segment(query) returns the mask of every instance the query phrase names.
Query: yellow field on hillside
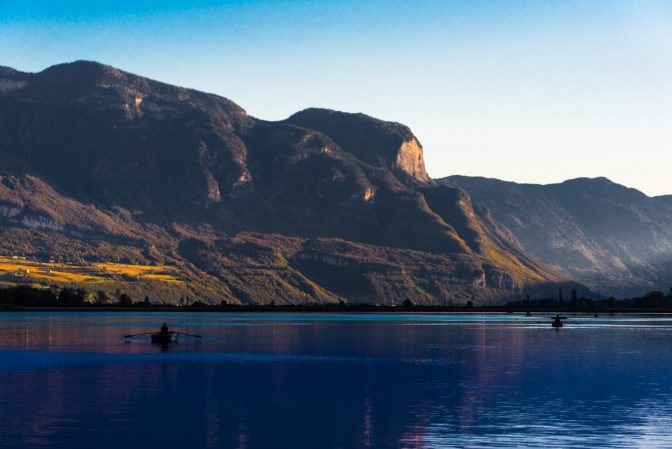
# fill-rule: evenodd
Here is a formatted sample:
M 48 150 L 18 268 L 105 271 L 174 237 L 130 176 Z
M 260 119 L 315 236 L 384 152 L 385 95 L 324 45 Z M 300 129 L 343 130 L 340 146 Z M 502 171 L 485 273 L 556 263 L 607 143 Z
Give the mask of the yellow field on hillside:
M 0 256 L 0 282 L 33 282 L 42 284 L 47 283 L 74 283 L 79 284 L 100 282 L 112 280 L 119 276 L 124 276 L 126 280 L 152 280 L 170 283 L 181 283 L 179 271 L 173 267 L 109 263 L 93 263 L 89 265 L 82 265 L 66 263 L 42 262 L 19 258 Z

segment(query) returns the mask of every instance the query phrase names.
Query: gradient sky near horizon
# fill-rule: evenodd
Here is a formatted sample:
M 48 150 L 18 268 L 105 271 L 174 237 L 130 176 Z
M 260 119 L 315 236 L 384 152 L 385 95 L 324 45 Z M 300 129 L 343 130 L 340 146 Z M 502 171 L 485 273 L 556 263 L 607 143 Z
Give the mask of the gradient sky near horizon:
M 314 106 L 368 114 L 409 125 L 424 146 L 427 167 L 432 178 L 456 174 L 487 176 L 520 182 L 550 183 L 583 176 L 604 176 L 651 195 L 672 194 L 672 0 L 606 1 L 558 1 L 342 0 L 338 1 L 90 0 L 0 0 L 0 64 L 26 71 L 39 71 L 53 64 L 81 59 L 95 60 L 154 79 L 216 93 L 232 99 L 256 117 L 271 120 L 282 119 L 299 110 Z

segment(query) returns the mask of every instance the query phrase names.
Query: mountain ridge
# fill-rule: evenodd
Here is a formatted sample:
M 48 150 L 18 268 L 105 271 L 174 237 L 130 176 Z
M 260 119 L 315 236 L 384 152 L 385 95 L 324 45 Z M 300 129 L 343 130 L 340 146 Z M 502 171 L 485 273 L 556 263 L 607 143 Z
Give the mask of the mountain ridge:
M 585 283 L 598 291 L 619 296 L 640 294 L 644 291 L 655 289 L 666 289 L 668 284 L 672 285 L 672 203 L 658 197 L 650 197 L 639 191 L 613 182 L 606 178 L 579 178 L 549 185 L 521 184 L 489 178 L 477 178 L 461 176 L 451 176 L 438 181 L 462 188 L 469 192 L 476 207 L 482 215 L 490 214 L 516 237 L 529 252 L 557 269 Z
M 401 303 L 405 298 L 428 304 L 491 303 L 528 294 L 550 294 L 560 285 L 579 284 L 526 254 L 521 246 L 510 242 L 494 228 L 485 230 L 473 212 L 470 197 L 459 188 L 436 185 L 426 173 L 422 145 L 407 126 L 367 116 L 313 108 L 305 109 L 280 122 L 263 121 L 248 115 L 245 110 L 227 98 L 161 83 L 93 62 L 82 61 L 55 66 L 34 74 L 13 73 L 0 76 L 0 154 L 0 170 L 7 186 L 0 193 L 0 201 L 8 212 L 1 219 L 7 241 L 0 243 L 1 251 L 47 256 L 40 245 L 64 257 L 115 258 L 142 263 L 173 263 L 191 275 L 193 284 L 181 286 L 182 292 L 212 303 L 222 298 L 233 302 L 328 302 L 341 301 Z M 54 242 L 65 241 L 80 253 L 74 254 Z M 111 241 L 118 242 L 118 249 L 109 249 Z

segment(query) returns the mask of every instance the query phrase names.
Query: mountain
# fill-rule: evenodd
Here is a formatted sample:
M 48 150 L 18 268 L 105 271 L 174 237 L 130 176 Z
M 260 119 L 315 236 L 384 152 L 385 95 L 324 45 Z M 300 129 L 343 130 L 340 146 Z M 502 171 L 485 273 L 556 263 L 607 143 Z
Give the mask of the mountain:
M 227 98 L 161 83 L 93 62 L 78 61 L 31 74 L 0 67 L 0 250 L 9 256 L 70 261 L 85 264 L 110 260 L 142 265 L 166 264 L 181 269 L 182 277 L 168 288 L 130 275 L 109 278 L 105 288 L 125 289 L 138 296 L 152 291 L 173 302 L 186 295 L 204 301 L 301 303 L 349 301 L 399 303 L 406 299 L 428 304 L 487 303 L 518 297 L 525 292 L 556 292 L 557 285 L 576 281 L 544 265 L 492 228 L 486 232 L 473 212 L 469 195 L 459 188 L 434 183 L 425 172 L 422 145 L 407 126 L 366 116 L 319 109 L 307 109 L 277 123 L 255 119 Z
M 438 182 L 467 190 L 472 199 L 478 215 L 492 219 L 506 228 L 525 250 L 562 272 L 579 280 L 597 291 L 607 295 L 626 296 L 639 295 L 648 290 L 667 290 L 672 283 L 672 197 L 649 197 L 641 192 L 612 182 L 605 178 L 590 179 L 584 178 L 548 185 L 519 184 L 492 179 L 474 177 L 452 176 Z
M 654 197 L 653 200 L 660 203 L 667 205 L 672 205 L 672 195 L 664 195 L 662 196 Z
M 398 123 L 383 122 L 363 114 L 349 114 L 332 110 L 312 108 L 296 113 L 284 122 L 315 130 L 329 136 L 344 150 L 354 155 L 361 161 L 370 165 L 390 170 L 403 177 L 409 177 L 423 183 L 431 181 L 425 169 L 422 146 L 408 127 Z

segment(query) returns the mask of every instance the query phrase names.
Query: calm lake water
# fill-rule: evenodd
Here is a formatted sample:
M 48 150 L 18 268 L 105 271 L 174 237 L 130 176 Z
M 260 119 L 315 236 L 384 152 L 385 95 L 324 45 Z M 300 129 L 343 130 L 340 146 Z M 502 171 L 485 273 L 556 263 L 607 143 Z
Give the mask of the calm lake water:
M 672 447 L 672 319 L 664 317 L 570 317 L 563 330 L 552 330 L 549 318 L 510 315 L 374 314 L 25 313 L 0 313 L 0 448 L 302 448 L 581 447 Z M 165 349 L 141 337 L 125 341 L 123 335 L 154 330 L 165 320 L 175 330 L 206 336 L 201 341 L 184 338 Z

